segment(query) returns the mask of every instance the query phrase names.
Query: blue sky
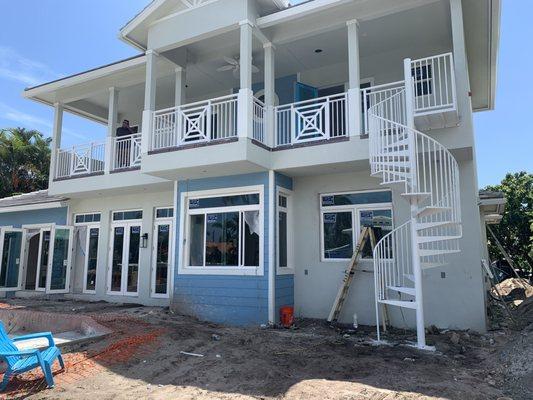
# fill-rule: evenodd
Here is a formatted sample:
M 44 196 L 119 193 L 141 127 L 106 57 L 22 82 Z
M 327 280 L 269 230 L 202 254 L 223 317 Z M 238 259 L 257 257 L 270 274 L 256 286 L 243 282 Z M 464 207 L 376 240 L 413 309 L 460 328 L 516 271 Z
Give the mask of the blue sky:
M 25 0 L 9 1 L 3 0 L 2 5 L 2 29 L 0 33 L 0 127 L 22 126 L 40 130 L 48 136 L 52 130 L 52 108 L 22 98 L 21 93 L 24 88 L 105 64 L 137 54 L 138 51 L 117 39 L 118 29 L 147 4 L 149 0 Z M 522 170 L 533 172 L 533 105 L 533 80 L 528 72 L 533 70 L 533 52 L 526 38 L 533 38 L 533 25 L 530 20 L 533 10 L 533 0 L 503 0 L 496 111 L 475 113 L 476 149 L 480 187 L 498 183 L 506 173 Z M 64 119 L 63 146 L 84 142 L 105 135 L 105 126 L 67 114 Z

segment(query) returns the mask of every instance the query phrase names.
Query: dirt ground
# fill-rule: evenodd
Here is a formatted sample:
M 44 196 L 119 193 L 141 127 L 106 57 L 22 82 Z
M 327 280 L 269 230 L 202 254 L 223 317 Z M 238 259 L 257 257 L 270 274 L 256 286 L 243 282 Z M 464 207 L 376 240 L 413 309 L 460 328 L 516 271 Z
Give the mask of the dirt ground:
M 322 321 L 298 320 L 296 329 L 256 328 L 236 328 L 201 322 L 189 317 L 177 315 L 165 309 L 67 301 L 9 300 L 0 305 L 4 307 L 18 306 L 51 312 L 88 314 L 115 332 L 99 342 L 78 346 L 65 355 L 66 369 L 60 372 L 58 364 L 54 367 L 56 384 L 55 389 L 46 389 L 40 372 L 27 373 L 10 382 L 5 398 L 58 399 L 268 399 L 374 400 L 409 399 L 515 399 L 533 399 L 533 302 L 526 300 L 520 306 L 530 310 L 520 315 L 521 327 L 510 330 L 503 321 L 497 329 L 483 335 L 472 332 L 430 330 L 427 340 L 438 348 L 435 353 L 421 352 L 403 344 L 414 339 L 413 333 L 399 330 L 389 331 L 386 338 L 391 346 L 373 346 L 374 328 L 360 327 L 355 333 L 332 329 Z

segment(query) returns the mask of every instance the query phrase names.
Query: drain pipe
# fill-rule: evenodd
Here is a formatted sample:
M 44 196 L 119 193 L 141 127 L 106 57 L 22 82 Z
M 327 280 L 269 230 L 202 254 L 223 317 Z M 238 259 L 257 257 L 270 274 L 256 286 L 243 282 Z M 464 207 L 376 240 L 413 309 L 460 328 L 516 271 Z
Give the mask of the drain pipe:
M 275 275 L 276 271 L 275 262 L 274 241 L 275 235 L 275 226 L 274 222 L 275 212 L 275 173 L 273 170 L 269 170 L 268 181 L 268 230 L 269 228 L 268 237 L 268 320 L 271 325 L 275 323 Z

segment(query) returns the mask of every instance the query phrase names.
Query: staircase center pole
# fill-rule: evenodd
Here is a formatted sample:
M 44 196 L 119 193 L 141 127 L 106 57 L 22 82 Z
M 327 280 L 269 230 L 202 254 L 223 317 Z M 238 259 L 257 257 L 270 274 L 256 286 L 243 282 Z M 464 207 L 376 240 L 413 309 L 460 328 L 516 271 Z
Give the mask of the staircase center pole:
M 417 217 L 419 210 L 417 197 L 412 195 L 410 204 L 411 218 L 411 250 L 415 290 L 416 310 L 417 342 L 417 347 L 421 349 L 426 348 L 425 335 L 425 329 L 423 308 L 422 275 L 417 230 Z M 413 193 L 418 193 L 417 149 L 416 142 L 414 118 L 414 83 L 412 75 L 411 59 L 405 58 L 404 64 L 406 124 L 409 129 L 408 134 L 411 181 L 411 186 L 406 188 Z

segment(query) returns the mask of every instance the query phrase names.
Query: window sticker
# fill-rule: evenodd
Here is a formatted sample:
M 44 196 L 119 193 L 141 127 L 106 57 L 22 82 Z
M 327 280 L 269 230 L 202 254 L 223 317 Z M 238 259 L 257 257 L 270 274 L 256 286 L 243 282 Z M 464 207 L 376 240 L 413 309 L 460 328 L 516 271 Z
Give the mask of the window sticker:
M 208 214 L 207 219 L 207 223 L 212 224 L 217 222 L 218 220 L 218 215 L 216 214 Z
M 373 219 L 374 215 L 373 211 L 361 211 L 360 214 L 360 222 L 361 226 L 369 227 L 373 226 Z
M 189 202 L 189 208 L 198 208 L 200 204 L 200 203 L 199 199 L 190 199 Z
M 140 227 L 138 226 L 133 226 L 131 230 L 131 233 L 136 234 L 140 233 Z
M 325 213 L 324 216 L 324 223 L 332 224 L 336 223 L 336 219 L 337 215 L 336 213 Z
M 333 195 L 329 195 L 327 196 L 323 196 L 322 199 L 322 205 L 325 206 L 329 206 L 334 205 L 334 197 Z
M 163 233 L 165 233 L 169 231 L 169 225 L 160 225 L 159 227 L 159 231 Z
M 115 229 L 115 233 L 116 235 L 120 235 L 120 236 L 124 234 L 124 228 L 122 227 L 118 227 L 116 228 Z

